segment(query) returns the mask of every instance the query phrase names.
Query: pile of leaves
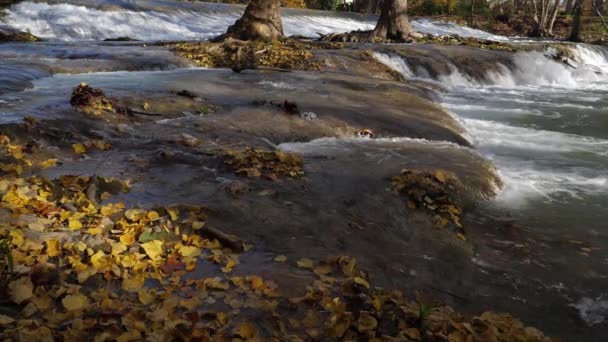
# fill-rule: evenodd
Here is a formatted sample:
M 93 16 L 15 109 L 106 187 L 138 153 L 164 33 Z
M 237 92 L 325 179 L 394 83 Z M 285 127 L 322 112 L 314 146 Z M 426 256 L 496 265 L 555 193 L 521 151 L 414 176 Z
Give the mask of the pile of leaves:
M 312 50 L 323 48 L 341 48 L 339 44 L 323 44 L 307 42 L 291 39 L 283 41 L 268 42 L 252 41 L 244 41 L 228 39 L 220 43 L 178 43 L 169 45 L 170 49 L 178 55 L 194 61 L 198 66 L 214 68 L 230 68 L 234 70 L 253 69 L 262 67 L 295 70 L 318 70 L 321 66 L 315 61 Z
M 203 260 L 218 267 L 222 272 L 229 273 L 238 263 L 238 255 L 227 249 L 216 239 L 205 239 L 198 233 L 206 224 L 206 213 L 201 207 L 176 207 L 147 210 L 135 208 L 127 209 L 123 203 L 97 204 L 129 186 L 125 182 L 97 177 L 65 176 L 55 180 L 40 178 L 5 178 L 0 181 L 0 215 L 4 221 L 0 231 L 0 239 L 6 246 L 2 253 L 10 252 L 10 259 L 14 266 L 10 272 L 3 268 L 3 272 L 8 278 L 7 294 L 0 298 L 0 305 L 18 305 L 20 311 L 13 316 L 0 315 L 0 338 L 6 338 L 18 335 L 25 339 L 38 338 L 86 339 L 94 335 L 102 340 L 119 338 L 129 339 L 145 330 L 152 336 L 163 336 L 181 322 L 169 315 L 168 308 L 157 304 L 171 305 L 171 310 L 202 305 L 200 301 L 172 293 L 175 286 L 183 286 L 187 281 L 181 277 L 197 269 L 197 264 Z M 189 283 L 189 292 L 202 292 L 212 288 L 224 288 L 224 284 L 216 277 Z M 143 285 L 151 280 L 158 282 L 151 289 Z
M 458 193 L 463 187 L 461 183 L 455 175 L 447 171 L 438 169 L 433 172 L 415 170 L 403 169 L 399 175 L 392 178 L 393 187 L 401 194 L 405 196 L 407 207 L 411 209 L 423 209 L 434 217 L 438 225 L 443 228 L 452 225 L 459 238 L 464 239 L 464 231 L 461 222 L 462 209 L 459 204 L 459 198 Z
M 224 163 L 233 168 L 237 174 L 253 178 L 265 177 L 272 180 L 276 180 L 282 177 L 296 178 L 303 175 L 303 171 L 302 167 L 303 163 L 300 155 L 284 152 L 279 150 L 269 151 L 260 149 L 249 148 L 242 150 L 233 150 L 225 152 L 224 157 Z
M 38 149 L 39 147 L 37 142 L 33 140 L 25 143 L 19 143 L 13 140 L 9 137 L 5 135 L 0 135 L 0 168 L 1 174 L 8 175 L 20 175 L 26 171 L 36 168 L 43 169 L 57 165 L 58 160 L 54 158 L 49 159 L 47 154 L 39 153 Z
M 112 113 L 125 115 L 129 114 L 127 108 L 117 105 L 116 102 L 106 97 L 104 92 L 100 89 L 94 88 L 83 82 L 73 89 L 70 101 L 72 106 L 85 113 L 98 116 L 104 113 Z

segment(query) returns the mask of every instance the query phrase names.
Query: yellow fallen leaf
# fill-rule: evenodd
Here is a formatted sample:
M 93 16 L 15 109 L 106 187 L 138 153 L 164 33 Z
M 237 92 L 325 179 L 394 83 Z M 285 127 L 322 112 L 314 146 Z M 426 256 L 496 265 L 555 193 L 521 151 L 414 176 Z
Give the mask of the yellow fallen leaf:
M 160 216 L 158 213 L 158 212 L 152 210 L 147 213 L 148 220 L 149 218 L 152 222 L 153 221 L 159 220 Z
M 72 230 L 77 230 L 81 228 L 82 228 L 82 224 L 79 219 L 74 218 L 70 218 L 68 222 L 68 227 Z
M 435 173 L 435 177 L 439 182 L 444 183 L 446 182 L 446 177 L 443 171 L 439 170 L 438 169 Z
M 23 245 L 25 240 L 24 239 L 23 231 L 21 230 L 12 230 L 9 233 L 10 238 L 11 236 L 11 242 L 15 247 L 19 247 Z
M 33 284 L 29 276 L 25 276 L 18 279 L 9 283 L 8 285 L 10 292 L 11 298 L 15 303 L 20 304 L 25 301 L 33 297 Z
M 91 263 L 95 269 L 99 272 L 104 272 L 109 270 L 112 264 L 110 255 L 106 255 L 103 251 L 100 250 L 91 256 Z
M 142 247 L 145 251 L 148 256 L 154 261 L 162 259 L 162 255 L 163 251 L 162 246 L 163 246 L 163 242 L 159 240 L 153 240 L 148 242 L 141 245 Z
M 103 233 L 103 229 L 98 227 L 94 227 L 96 228 L 90 228 L 86 230 L 86 233 L 90 235 L 101 235 Z
M 56 166 L 58 161 L 58 159 L 49 159 L 39 163 L 39 167 L 43 169 L 44 169 Z
M 65 309 L 69 311 L 73 311 L 83 309 L 87 307 L 89 303 L 89 299 L 85 295 L 79 294 L 71 294 L 73 295 L 68 295 L 62 299 L 62 303 Z
M 194 221 L 193 223 L 192 221 L 192 229 L 197 230 L 203 228 L 205 224 L 205 222 L 198 221 Z
M 72 147 L 75 153 L 79 154 L 83 154 L 87 152 L 87 148 L 81 143 L 75 143 L 77 144 L 73 144 Z
M 172 221 L 176 221 L 177 220 L 179 216 L 179 212 L 178 209 L 174 208 L 168 208 L 166 209 L 169 214 Z
M 46 241 L 47 248 L 46 252 L 49 257 L 53 257 L 61 255 L 61 242 L 55 239 L 51 239 Z
M 313 262 L 311 259 L 305 258 L 303 258 L 297 261 L 297 263 L 298 267 L 303 268 L 312 269 L 313 267 Z
M 185 257 L 193 257 L 200 256 L 201 254 L 201 249 L 193 246 L 182 246 L 179 250 L 180 254 Z
M 128 246 L 134 243 L 135 242 L 135 238 L 134 234 L 130 233 L 127 233 L 120 236 L 120 242 L 123 244 Z

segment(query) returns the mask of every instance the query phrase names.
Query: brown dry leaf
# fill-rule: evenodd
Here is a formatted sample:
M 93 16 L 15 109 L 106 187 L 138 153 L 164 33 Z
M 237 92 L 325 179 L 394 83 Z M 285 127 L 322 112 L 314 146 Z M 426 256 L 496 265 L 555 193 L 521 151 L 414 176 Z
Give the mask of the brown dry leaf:
M 123 274 L 123 279 L 122 283 L 121 288 L 126 291 L 136 291 L 142 288 L 143 288 L 145 279 L 143 275 L 138 274 L 131 277 L 130 278 L 127 274 Z
M 262 290 L 264 287 L 264 282 L 262 277 L 255 275 L 253 276 L 249 276 L 248 279 L 250 281 L 252 289 L 255 290 Z
M 358 325 L 357 327 L 359 332 L 363 332 L 375 330 L 378 324 L 377 319 L 372 316 L 371 316 L 369 312 L 363 312 L 363 310 L 360 314 L 358 321 Z
M 442 170 L 437 170 L 434 175 L 437 180 L 442 183 L 445 183 L 446 181 L 446 176 Z
M 62 303 L 65 309 L 69 311 L 73 311 L 83 309 L 87 307 L 89 303 L 89 299 L 85 295 L 79 294 L 71 294 L 73 295 L 68 295 L 62 299 Z
M 414 340 L 419 340 L 421 339 L 421 335 L 419 330 L 416 328 L 408 328 L 404 330 L 405 335 Z
M 156 297 L 156 294 L 154 290 L 146 289 L 147 288 L 143 288 L 138 291 L 138 298 L 141 303 L 145 305 L 147 305 L 155 301 Z
M 0 313 L 0 326 L 2 326 L 10 324 L 14 322 L 16 321 L 12 318 L 5 315 L 1 315 Z
M 360 285 L 364 287 L 369 289 L 370 288 L 370 284 L 364 279 L 360 277 L 354 277 L 353 281 L 354 281 L 355 284 Z
M 185 269 L 185 264 L 181 261 L 180 261 L 178 256 L 174 255 L 170 255 L 167 259 L 165 263 L 161 268 L 164 273 L 168 274 L 179 271 Z
M 30 276 L 25 276 L 9 283 L 8 285 L 9 291 L 10 289 L 11 298 L 15 303 L 20 304 L 29 299 L 33 297 L 33 284 L 31 280 Z
M 235 328 L 233 333 L 245 339 L 250 339 L 256 336 L 257 334 L 257 330 L 255 326 L 251 323 L 247 322 L 242 322 L 244 323 L 241 323 Z
M 297 266 L 301 268 L 310 269 L 312 269 L 314 266 L 314 262 L 310 259 L 306 258 L 302 258 L 297 261 Z

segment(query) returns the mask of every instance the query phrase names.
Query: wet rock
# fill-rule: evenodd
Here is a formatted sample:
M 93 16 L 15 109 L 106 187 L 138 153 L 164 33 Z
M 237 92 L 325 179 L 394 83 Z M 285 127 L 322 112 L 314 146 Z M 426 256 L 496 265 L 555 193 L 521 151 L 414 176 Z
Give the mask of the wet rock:
M 37 42 L 41 39 L 35 36 L 30 33 L 17 30 L 7 27 L 0 27 L 0 43 L 13 42 Z
M 185 146 L 191 147 L 195 147 L 200 145 L 200 140 L 197 138 L 193 136 L 186 133 L 182 133 L 178 140 L 179 143 Z
M 139 41 L 138 39 L 134 39 L 129 37 L 123 36 L 125 37 L 109 38 L 104 39 L 104 41 L 109 42 L 124 42 L 135 41 Z

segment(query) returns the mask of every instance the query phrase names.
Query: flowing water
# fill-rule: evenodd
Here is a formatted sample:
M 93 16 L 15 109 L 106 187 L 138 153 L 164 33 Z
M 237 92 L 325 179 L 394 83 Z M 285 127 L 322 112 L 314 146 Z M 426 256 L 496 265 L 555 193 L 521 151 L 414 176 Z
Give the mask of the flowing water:
M 513 57 L 511 65 L 501 65 L 480 81 L 453 65 L 450 72 L 430 79 L 429 72 L 402 57 L 380 54 L 376 58 L 402 73 L 406 78 L 437 82 L 448 89 L 441 101 L 463 126 L 470 141 L 478 151 L 495 164 L 504 183 L 504 188 L 488 206 L 496 210 L 507 212 L 535 232 L 553 241 L 563 241 L 565 248 L 574 249 L 578 264 L 587 262 L 596 274 L 582 278 L 604 277 L 608 264 L 608 49 L 578 44 L 575 48 L 574 68 L 558 63 L 540 52 L 521 52 Z M 162 1 L 115 1 L 74 1 L 23 2 L 10 8 L 0 20 L 1 24 L 28 31 L 50 41 L 38 44 L 0 44 L 0 93 L 10 93 L 0 99 L 0 113 L 11 113 L 11 93 L 32 87 L 47 89 L 50 97 L 55 83 L 35 80 L 49 76 L 52 72 L 78 72 L 78 67 L 88 72 L 123 70 L 166 70 L 192 67 L 161 49 L 150 48 L 144 52 L 129 44 L 100 43 L 102 39 L 124 36 L 146 41 L 204 39 L 220 34 L 242 14 L 243 7 L 198 3 L 173 3 Z M 286 34 L 315 37 L 317 33 L 339 32 L 373 27 L 376 17 L 288 9 L 282 11 Z M 601 324 L 608 312 L 607 292 L 600 287 L 580 290 L 581 296 L 567 299 L 589 325 Z M 421 20 L 413 23 L 415 30 L 432 34 L 455 34 L 507 42 L 508 38 L 450 24 Z M 568 267 L 571 258 L 554 261 L 559 267 L 578 273 L 574 266 Z M 590 247 L 591 252 L 576 253 L 578 241 Z M 577 287 L 564 273 L 562 286 Z M 9 120 L 12 116 L 3 116 L 0 120 Z

